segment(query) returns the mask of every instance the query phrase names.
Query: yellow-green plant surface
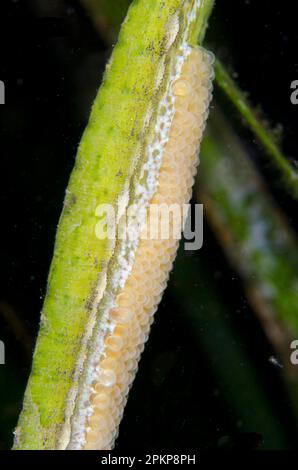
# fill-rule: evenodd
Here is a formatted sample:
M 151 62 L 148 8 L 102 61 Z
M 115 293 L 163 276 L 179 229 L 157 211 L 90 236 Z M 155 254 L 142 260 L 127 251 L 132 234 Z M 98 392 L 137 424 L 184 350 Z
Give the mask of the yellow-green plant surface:
M 116 206 L 125 187 L 130 184 L 143 150 L 149 126 L 147 122 L 148 110 L 157 106 L 162 88 L 156 85 L 161 63 L 166 60 L 172 32 L 174 14 L 179 18 L 179 34 L 184 34 L 188 26 L 189 12 L 195 9 L 188 35 L 189 45 L 195 44 L 204 31 L 213 0 L 136 0 L 130 8 L 121 30 L 118 41 L 108 65 L 98 94 L 93 105 L 90 119 L 79 146 L 75 164 L 66 193 L 64 205 L 58 228 L 53 259 L 49 275 L 47 293 L 42 311 L 40 328 L 31 372 L 25 396 L 23 409 L 16 432 L 14 449 L 56 449 L 60 438 L 69 396 L 78 378 L 76 372 L 78 360 L 84 353 L 87 334 L 96 319 L 100 285 L 113 253 L 113 247 L 106 239 L 98 240 L 94 229 L 97 223 L 96 208 L 101 204 L 108 203 Z

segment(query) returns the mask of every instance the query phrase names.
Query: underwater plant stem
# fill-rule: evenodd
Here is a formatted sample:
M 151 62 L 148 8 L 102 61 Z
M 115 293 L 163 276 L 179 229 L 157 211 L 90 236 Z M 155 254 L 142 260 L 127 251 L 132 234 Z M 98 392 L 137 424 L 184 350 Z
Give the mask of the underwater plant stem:
M 215 125 L 216 118 L 212 117 L 208 126 L 210 132 L 203 145 L 203 152 L 199 176 L 200 196 L 205 202 L 205 210 L 207 217 L 215 229 L 215 235 L 218 236 L 224 249 L 229 248 L 229 258 L 232 259 L 232 243 L 239 238 L 238 231 L 241 225 L 241 218 L 237 221 L 238 216 L 233 193 L 237 195 L 244 182 L 244 187 L 248 184 L 245 178 L 245 169 L 248 165 L 250 176 L 260 182 L 258 173 L 249 162 L 249 158 L 232 130 L 228 125 L 228 120 L 221 117 L 221 121 L 229 135 L 223 141 L 217 139 L 221 134 L 221 129 Z M 215 58 L 215 84 L 225 95 L 242 117 L 245 123 L 256 136 L 283 177 L 284 183 L 294 197 L 298 197 L 297 173 L 288 162 L 275 142 L 273 137 L 256 115 L 244 95 L 221 62 Z M 289 342 L 287 338 L 288 323 L 285 318 L 280 325 L 270 298 L 261 295 L 262 301 L 253 302 L 257 312 L 264 321 L 269 336 L 287 362 L 289 350 Z M 110 0 L 81 0 L 84 5 L 88 4 L 88 11 L 98 31 L 104 38 L 109 46 L 115 39 L 117 30 L 120 26 L 119 15 L 111 8 L 104 8 L 110 5 Z M 261 183 L 260 202 L 257 201 L 257 194 L 253 195 L 253 199 L 260 207 L 264 206 L 271 207 L 269 219 L 278 232 L 284 233 L 289 241 L 288 250 L 285 245 L 284 251 L 288 251 L 285 263 L 291 265 L 292 254 L 296 258 L 295 252 L 296 248 L 292 236 L 289 236 L 287 225 L 272 202 L 269 196 Z M 262 277 L 259 289 L 252 289 L 248 287 L 253 278 L 253 274 L 249 277 L 249 272 L 254 273 L 257 268 L 257 260 L 252 256 L 245 256 L 242 263 L 239 244 L 232 261 L 237 271 L 246 273 L 244 279 L 249 297 L 254 290 L 262 293 L 262 289 L 266 284 L 266 277 Z M 219 171 L 211 172 L 212 160 L 220 161 L 221 157 L 227 153 L 229 138 L 233 143 L 228 166 L 233 183 L 229 188 L 229 182 L 222 178 Z M 297 403 L 297 386 L 296 377 L 291 375 L 288 382 L 294 408 Z M 208 17 L 214 2 L 205 2 L 203 12 Z M 295 283 L 297 272 L 290 267 L 288 279 Z M 204 40 L 205 28 L 202 28 L 198 36 L 200 44 Z M 114 36 L 107 34 L 107 29 L 102 25 L 112 25 Z M 294 317 L 297 308 L 293 299 L 290 303 Z M 294 325 L 290 327 L 291 337 L 298 328 Z M 184 305 L 187 314 L 191 315 L 191 306 Z M 126 5 L 122 2 L 123 14 L 131 0 L 127 0 Z M 177 277 L 179 261 L 173 275 L 175 281 Z M 233 223 L 227 222 L 228 213 L 232 217 Z M 103 19 L 104 23 L 96 21 L 98 15 Z M 237 180 L 239 170 L 242 176 L 241 180 Z M 285 294 L 281 303 L 286 304 Z M 214 190 L 218 183 L 218 195 Z M 214 323 L 214 329 L 218 330 L 218 325 Z M 263 265 L 268 255 L 263 257 Z M 292 316 L 290 311 L 285 316 Z M 242 209 L 241 217 L 245 216 Z M 276 254 L 271 252 L 273 259 Z M 270 249 L 275 247 L 270 243 Z M 274 332 L 278 331 L 277 338 Z M 244 168 L 240 168 L 243 162 Z M 237 143 L 235 148 L 235 138 Z M 242 251 L 244 246 L 242 242 Z
M 115 3 L 110 0 L 81 0 L 82 5 L 84 6 L 97 30 L 109 45 L 115 41 L 122 21 L 132 0 L 119 0 Z M 202 43 L 205 36 L 206 30 L 208 27 L 208 20 L 211 14 L 215 0 L 201 0 L 200 15 L 198 22 L 196 22 L 192 35 L 200 45 Z
M 191 257 L 187 256 L 180 250 L 174 266 L 169 287 L 169 293 L 178 309 L 178 319 L 181 315 L 181 322 L 184 328 L 189 331 L 196 341 L 198 358 L 202 355 L 206 358 L 208 370 L 214 376 L 217 387 L 216 391 L 233 415 L 235 422 L 241 422 L 241 432 L 246 432 L 255 429 L 263 436 L 264 442 L 260 449 L 283 449 L 287 438 L 278 423 L 278 410 L 268 397 L 264 388 L 264 380 L 258 368 L 254 365 L 245 345 L 239 337 L 239 332 L 234 323 L 233 315 L 225 305 L 225 300 L 220 293 L 212 272 L 201 253 Z
M 195 28 L 193 29 L 192 36 L 193 40 L 197 42 L 200 46 L 203 43 L 205 36 L 209 23 L 209 19 L 211 15 L 215 2 L 215 0 L 202 0 L 201 3 L 200 12 L 200 16 L 198 20 L 195 24 Z
M 69 445 L 72 420 L 79 388 L 89 372 L 84 369 L 85 361 L 92 351 L 93 332 L 101 331 L 102 322 L 107 328 L 107 322 L 100 307 L 103 298 L 114 301 L 113 273 L 119 269 L 124 257 L 114 257 L 118 240 L 99 237 L 102 221 L 97 210 L 107 204 L 115 209 L 118 217 L 127 206 L 138 177 L 137 171 L 149 138 L 154 131 L 158 105 L 167 88 L 171 74 L 170 65 L 181 63 L 179 53 L 196 45 L 200 29 L 205 27 L 207 6 L 212 0 L 138 0 L 131 5 L 106 70 L 101 87 L 93 105 L 88 125 L 80 143 L 74 169 L 71 175 L 57 232 L 53 258 L 49 275 L 46 295 L 41 316 L 41 324 L 34 355 L 32 369 L 25 395 L 22 412 L 16 430 L 14 448 L 23 450 L 64 449 Z M 204 14 L 200 27 L 195 26 Z
M 216 59 L 215 64 L 215 78 L 216 84 L 224 93 L 242 117 L 244 122 L 256 136 L 266 151 L 272 163 L 277 169 L 281 175 L 282 181 L 294 198 L 298 199 L 298 175 L 296 170 L 291 165 L 281 151 L 269 131 L 257 116 L 244 95 L 219 59 Z
M 197 185 L 199 197 L 204 204 L 208 220 L 235 270 L 241 274 L 249 301 L 259 315 L 267 334 L 280 353 L 284 361 L 285 368 L 297 375 L 296 369 L 290 364 L 290 341 L 298 336 L 298 248 L 295 236 L 285 221 L 279 209 L 266 190 L 264 183 L 247 155 L 246 151 L 228 123 L 219 110 L 215 109 L 210 116 L 208 132 L 202 146 L 202 161 Z
M 284 185 L 292 196 L 296 199 L 298 198 L 298 174 L 294 167 L 289 163 L 286 157 L 280 149 L 273 136 L 256 114 L 243 93 L 220 60 L 216 57 L 214 66 L 215 74 L 215 84 L 225 95 L 241 116 L 243 121 L 256 137 L 262 145 L 272 163 L 279 172 Z M 108 0 L 81 0 L 86 6 L 97 29 L 105 38 L 109 44 L 114 40 L 113 36 L 106 34 L 104 25 L 111 25 L 114 29 L 114 36 L 120 24 L 121 18 L 121 8 L 123 16 L 125 10 L 131 2 L 131 0 L 123 1 L 117 9 L 110 8 L 111 2 Z M 202 12 L 200 22 L 197 23 L 198 32 L 196 32 L 199 45 L 203 42 L 210 14 L 214 5 L 214 1 L 209 1 L 203 0 L 202 5 Z M 97 21 L 100 16 L 101 21 Z

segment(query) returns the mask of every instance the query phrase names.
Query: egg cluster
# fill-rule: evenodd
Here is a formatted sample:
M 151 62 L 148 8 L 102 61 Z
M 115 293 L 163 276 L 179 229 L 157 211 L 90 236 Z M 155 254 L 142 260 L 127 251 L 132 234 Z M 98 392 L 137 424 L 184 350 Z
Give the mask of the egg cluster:
M 149 239 L 145 237 L 140 239 L 131 272 L 116 299 L 116 306 L 109 311 L 109 317 L 115 327 L 106 334 L 102 356 L 97 366 L 98 379 L 94 381 L 90 398 L 92 412 L 87 418 L 84 449 L 96 450 L 111 449 L 115 441 L 130 387 L 136 374 L 139 359 L 148 336 L 153 317 L 167 283 L 177 248 L 178 241 L 171 236 L 167 239 Z M 212 66 L 213 56 L 200 47 L 191 50 L 183 64 L 180 76 L 171 85 L 174 98 L 174 113 L 167 142 L 163 150 L 163 157 L 159 171 L 158 186 L 151 200 L 151 204 L 185 204 L 190 200 L 194 178 L 198 161 L 198 152 L 207 117 L 211 94 L 213 73 Z

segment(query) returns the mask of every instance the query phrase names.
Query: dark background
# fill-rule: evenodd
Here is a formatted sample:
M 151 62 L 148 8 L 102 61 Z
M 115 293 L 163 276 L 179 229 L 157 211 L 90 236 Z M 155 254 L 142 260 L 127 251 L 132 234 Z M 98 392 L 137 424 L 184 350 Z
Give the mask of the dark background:
M 33 345 L 36 337 L 57 224 L 67 183 L 74 161 L 76 150 L 103 72 L 110 50 L 94 28 L 90 19 L 78 1 L 2 1 L 0 5 L 0 78 L 6 85 L 6 104 L 0 107 L 1 242 L 0 247 L 0 338 L 6 344 L 6 366 L 0 366 L 0 449 L 10 448 L 26 382 L 29 373 Z M 128 402 L 117 443 L 117 449 L 136 448 L 147 451 L 160 449 L 177 450 L 200 448 L 293 448 L 297 439 L 297 431 L 280 371 L 267 360 L 274 353 L 244 295 L 241 280 L 230 268 L 210 229 L 205 225 L 203 249 L 191 255 L 192 265 L 199 275 L 189 277 L 189 284 L 195 290 L 215 289 L 218 303 L 224 306 L 235 343 L 249 363 L 239 357 L 239 368 L 253 367 L 260 389 L 265 395 L 276 430 L 268 434 L 266 429 L 250 427 L 244 415 L 259 412 L 258 405 L 245 396 L 245 390 L 236 390 L 215 372 L 218 368 L 228 371 L 230 365 L 222 360 L 221 353 L 224 344 L 217 343 L 212 357 L 203 349 L 191 323 L 183 308 L 183 293 L 179 287 L 184 254 L 178 258 L 169 288 L 163 299 Z M 207 37 L 209 47 L 230 67 L 237 72 L 237 82 L 249 94 L 252 104 L 261 107 L 272 123 L 282 126 L 283 149 L 294 162 L 298 152 L 296 134 L 298 108 L 290 103 L 290 83 L 298 77 L 298 29 L 292 1 L 276 2 L 261 0 L 217 0 Z M 252 155 L 290 221 L 295 225 L 296 210 L 292 202 L 281 191 L 273 170 L 258 157 L 259 148 L 234 115 L 240 134 L 252 148 Z M 198 331 L 203 335 L 208 329 L 208 302 L 203 299 L 192 307 L 198 314 Z M 242 412 L 233 408 L 233 394 L 242 400 Z M 218 341 L 211 334 L 208 342 Z

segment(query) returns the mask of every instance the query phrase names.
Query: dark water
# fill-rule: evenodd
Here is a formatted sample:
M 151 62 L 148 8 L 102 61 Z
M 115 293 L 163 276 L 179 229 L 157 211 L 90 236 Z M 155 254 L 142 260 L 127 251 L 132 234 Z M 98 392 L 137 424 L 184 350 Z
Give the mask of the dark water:
M 76 150 L 110 50 L 95 30 L 79 1 L 4 1 L 0 1 L 0 78 L 6 85 L 6 105 L 0 107 L 1 242 L 0 249 L 0 338 L 6 345 L 6 366 L 0 366 L 0 449 L 10 448 L 12 441 L 12 430 L 16 424 L 26 382 L 30 369 L 31 353 L 38 329 L 39 316 L 45 292 L 47 274 L 52 254 L 55 232 L 69 175 L 73 165 Z M 136 448 L 144 450 L 206 448 L 294 448 L 298 435 L 292 408 L 280 368 L 267 359 L 276 353 L 267 339 L 257 318 L 248 305 L 241 280 L 229 265 L 211 230 L 206 223 L 203 249 L 186 258 L 182 252 L 177 261 L 170 285 L 163 299 L 129 399 L 117 444 L 118 449 Z M 290 83 L 298 77 L 298 31 L 292 1 L 274 2 L 218 0 L 207 37 L 210 46 L 223 62 L 232 66 L 238 73 L 237 81 L 244 90 L 249 90 L 252 103 L 260 106 L 273 123 L 281 125 L 285 153 L 294 160 L 298 154 L 296 134 L 298 108 L 290 103 Z M 254 143 L 250 133 L 242 129 L 236 115 L 232 116 L 241 136 L 252 149 L 252 156 L 290 223 L 296 225 L 295 203 L 285 194 L 273 169 L 260 156 L 260 147 Z M 243 388 L 239 379 L 243 370 L 250 371 L 257 395 L 249 393 L 251 387 Z M 186 271 L 189 291 L 202 292 L 187 302 L 182 280 Z M 232 365 L 225 353 L 228 341 L 239 352 Z

